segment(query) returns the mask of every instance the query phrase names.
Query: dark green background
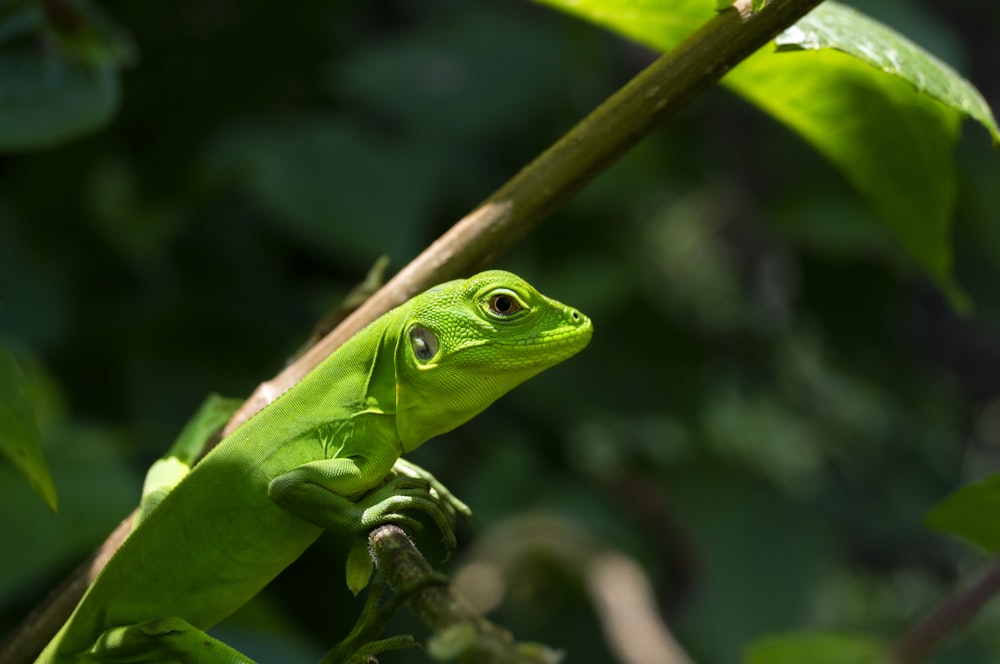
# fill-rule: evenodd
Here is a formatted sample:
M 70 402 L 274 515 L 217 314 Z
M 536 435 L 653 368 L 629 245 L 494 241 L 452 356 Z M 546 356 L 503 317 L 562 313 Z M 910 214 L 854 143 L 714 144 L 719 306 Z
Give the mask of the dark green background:
M 714 89 L 644 142 L 499 263 L 594 318 L 596 335 L 585 353 L 519 389 L 471 423 L 414 455 L 472 506 L 477 519 L 459 534 L 464 548 L 443 570 L 453 573 L 469 560 L 518 555 L 507 603 L 493 615 L 518 635 L 565 649 L 571 662 L 604 662 L 611 658 L 576 558 L 561 555 L 560 543 L 578 551 L 617 550 L 635 558 L 650 575 L 663 616 L 698 662 L 734 662 L 746 643 L 763 634 L 802 629 L 830 629 L 892 636 L 981 562 L 979 554 L 922 526 L 924 513 L 957 486 L 1000 466 L 1000 166 L 983 129 L 969 122 L 955 153 L 960 183 L 954 236 L 958 281 L 976 303 L 973 317 L 959 319 L 835 171 L 788 131 L 723 91 Z M 109 128 L 54 150 L 0 157 L 0 336 L 15 349 L 44 398 L 43 433 L 60 494 L 61 512 L 53 518 L 6 464 L 0 470 L 0 629 L 10 626 L 89 551 L 135 504 L 143 473 L 209 390 L 241 396 L 277 371 L 322 317 L 382 252 L 399 268 L 652 58 L 652 54 L 548 9 L 520 2 L 131 2 L 102 4 L 135 39 L 141 58 L 123 77 L 123 107 Z M 332 539 L 310 552 L 245 612 L 217 632 L 261 661 L 312 661 L 346 631 L 360 605 L 343 587 L 344 546 Z M 997 108 L 1000 96 L 999 8 L 967 0 L 953 3 L 873 3 L 865 8 L 955 65 Z M 934 660 L 941 663 L 988 662 L 1000 656 L 1000 613 L 993 607 Z M 545 516 L 537 542 L 510 536 L 511 521 Z M 433 562 L 440 559 L 432 535 L 418 541 Z M 418 661 L 412 652 L 383 661 Z

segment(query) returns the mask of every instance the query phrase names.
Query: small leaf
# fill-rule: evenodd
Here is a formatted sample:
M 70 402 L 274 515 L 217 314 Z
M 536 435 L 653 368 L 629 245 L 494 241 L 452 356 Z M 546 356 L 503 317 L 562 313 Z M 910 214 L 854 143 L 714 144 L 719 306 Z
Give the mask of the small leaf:
M 175 457 L 188 467 L 193 466 L 205 450 L 214 435 L 218 433 L 243 403 L 242 399 L 227 398 L 214 393 L 207 396 L 193 417 L 188 421 L 167 453 L 164 457 Z
M 930 527 L 965 539 L 990 553 L 1000 552 L 1000 474 L 994 474 L 979 482 L 966 485 L 958 489 L 931 510 L 925 520 Z
M 31 405 L 28 385 L 21 368 L 6 347 L 0 345 L 0 452 L 11 461 L 53 512 L 57 511 L 57 495 L 51 475 L 43 455 L 39 431 Z
M 367 586 L 371 578 L 374 567 L 373 559 L 369 549 L 367 536 L 363 535 L 355 538 L 348 555 L 346 569 L 346 581 L 349 589 L 356 596 Z
M 891 661 L 881 643 L 870 638 L 848 635 L 813 633 L 801 633 L 768 637 L 759 640 L 750 646 L 746 653 L 744 664 L 887 664 Z

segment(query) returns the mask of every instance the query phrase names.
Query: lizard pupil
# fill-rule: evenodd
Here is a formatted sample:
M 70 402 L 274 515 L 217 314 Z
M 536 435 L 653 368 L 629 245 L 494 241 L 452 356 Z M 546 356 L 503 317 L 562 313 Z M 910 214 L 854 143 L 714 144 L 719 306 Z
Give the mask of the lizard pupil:
M 496 295 L 490 300 L 491 308 L 495 313 L 503 315 L 511 314 L 519 310 L 520 306 L 509 296 L 500 294 L 502 295 Z

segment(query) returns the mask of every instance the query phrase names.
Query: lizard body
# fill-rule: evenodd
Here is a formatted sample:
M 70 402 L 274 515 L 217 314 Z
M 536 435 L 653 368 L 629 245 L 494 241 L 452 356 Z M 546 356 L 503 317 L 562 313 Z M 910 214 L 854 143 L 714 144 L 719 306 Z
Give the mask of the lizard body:
M 251 662 L 244 656 L 203 633 L 253 597 L 318 538 L 322 530 L 361 534 L 382 523 L 413 525 L 405 510 L 424 510 L 453 542 L 447 506 L 424 483 L 401 471 L 401 455 L 470 419 L 517 384 L 580 351 L 590 340 L 592 325 L 582 313 L 543 296 L 513 273 L 490 271 L 437 286 L 380 317 L 323 361 L 303 379 L 226 438 L 150 508 L 84 596 L 74 613 L 38 659 L 39 664 L 158 661 L 207 662 Z

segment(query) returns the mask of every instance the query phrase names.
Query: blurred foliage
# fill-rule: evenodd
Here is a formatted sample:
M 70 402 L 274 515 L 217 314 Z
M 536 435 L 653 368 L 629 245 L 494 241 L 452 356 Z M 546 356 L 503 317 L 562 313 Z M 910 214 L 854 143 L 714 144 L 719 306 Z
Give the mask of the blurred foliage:
M 958 486 L 1000 469 L 1000 195 L 1000 164 L 979 127 L 958 141 L 953 243 L 956 280 L 975 305 L 975 315 L 960 319 L 841 175 L 796 136 L 724 90 L 712 90 L 606 172 L 501 263 L 594 318 L 597 334 L 585 353 L 523 386 L 472 422 L 413 455 L 474 508 L 457 566 L 481 559 L 474 546 L 513 518 L 543 512 L 604 547 L 636 559 L 649 576 L 662 618 L 697 662 L 733 662 L 761 636 L 802 630 L 853 636 L 829 646 L 851 649 L 898 632 L 982 562 L 981 554 L 924 527 L 924 514 Z M 108 128 L 61 147 L 0 158 L 0 340 L 13 348 L 36 397 L 34 415 L 60 496 L 60 513 L 53 517 L 7 464 L 0 465 L 0 517 L 7 544 L 0 554 L 0 621 L 9 628 L 135 506 L 145 467 L 164 450 L 207 392 L 243 395 L 278 369 L 380 253 L 399 267 L 637 71 L 654 54 L 556 12 L 525 3 L 430 0 L 296 3 L 294 12 L 270 3 L 105 1 L 101 8 L 129 33 L 142 58 L 121 76 L 121 110 Z M 258 599 L 212 632 L 260 661 L 314 661 L 347 631 L 361 605 L 341 582 L 349 543 L 329 537 L 313 548 Z M 561 558 L 533 548 L 493 583 L 496 618 L 522 638 L 564 648 L 572 662 L 614 661 L 601 618 L 581 577 Z M 947 4 L 886 1 L 855 4 L 943 57 L 1000 107 L 1000 53 L 993 32 L 1000 8 L 968 0 Z M 940 664 L 982 663 L 1000 656 L 1000 612 L 993 606 L 930 661 Z M 420 546 L 434 561 L 439 544 L 423 536 Z M 386 654 L 384 662 L 412 661 L 413 653 Z M 395 628 L 425 633 L 404 615 Z M 767 640 L 754 649 L 795 647 Z
M 23 150 L 52 146 L 99 128 L 112 118 L 120 102 L 119 69 L 133 60 L 134 50 L 128 36 L 98 7 L 86 0 L 4 0 L 0 5 L 0 98 L 0 151 Z
M 991 553 L 1000 552 L 1000 528 L 995 517 L 1000 511 L 1000 475 L 994 474 L 981 481 L 963 486 L 931 510 L 927 517 L 928 525 L 965 538 Z
M 813 664 L 890 664 L 881 654 L 879 644 L 856 637 L 837 635 L 815 635 L 806 637 L 793 637 L 769 639 L 754 648 L 747 658 L 747 664 L 800 664 L 807 661 Z

